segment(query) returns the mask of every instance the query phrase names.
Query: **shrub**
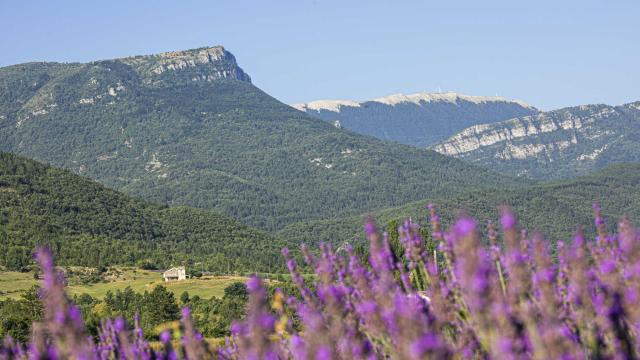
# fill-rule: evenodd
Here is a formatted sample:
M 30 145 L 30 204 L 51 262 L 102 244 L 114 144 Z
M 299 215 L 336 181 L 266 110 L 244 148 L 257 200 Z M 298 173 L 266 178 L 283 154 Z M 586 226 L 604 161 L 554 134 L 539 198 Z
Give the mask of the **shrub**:
M 240 282 L 235 282 L 225 288 L 224 291 L 224 297 L 235 297 L 244 298 L 248 296 L 247 287 L 244 283 Z

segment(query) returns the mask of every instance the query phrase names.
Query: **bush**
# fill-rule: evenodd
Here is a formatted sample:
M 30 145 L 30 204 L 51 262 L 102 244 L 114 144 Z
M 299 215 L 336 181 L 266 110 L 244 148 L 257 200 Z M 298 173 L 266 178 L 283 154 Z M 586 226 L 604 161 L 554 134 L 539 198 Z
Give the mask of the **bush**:
M 144 270 L 157 270 L 158 268 L 155 264 L 149 261 L 143 261 L 138 264 L 138 267 Z
M 224 297 L 233 297 L 246 298 L 248 295 L 247 288 L 245 284 L 241 282 L 235 282 L 225 288 L 224 291 Z

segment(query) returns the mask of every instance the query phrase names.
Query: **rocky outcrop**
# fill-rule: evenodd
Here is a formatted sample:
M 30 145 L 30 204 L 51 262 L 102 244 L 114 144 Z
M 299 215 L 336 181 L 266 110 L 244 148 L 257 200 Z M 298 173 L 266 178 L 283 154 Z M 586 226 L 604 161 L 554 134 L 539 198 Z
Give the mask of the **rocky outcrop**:
M 137 56 L 119 59 L 117 60 L 135 68 L 137 72 L 145 78 L 146 82 L 152 82 L 156 81 L 163 75 L 184 73 L 188 75 L 187 79 L 193 81 L 214 81 L 220 79 L 230 79 L 251 82 L 250 78 L 238 65 L 235 57 L 221 46 L 215 46 L 191 50 L 167 52 L 154 55 Z
M 640 149 L 634 143 L 634 138 L 640 131 L 640 113 L 637 108 L 638 102 L 617 107 L 604 105 L 586 105 L 552 111 L 491 124 L 476 125 L 463 130 L 430 148 L 443 154 L 460 158 L 501 171 L 541 178 L 554 177 L 563 177 L 582 173 L 599 168 L 612 162 L 627 161 L 635 161 L 640 154 Z
M 550 116 L 544 113 L 538 115 L 519 118 L 492 124 L 483 124 L 470 127 L 453 136 L 447 140 L 432 147 L 432 149 L 444 154 L 452 156 L 460 156 L 484 147 L 504 142 L 510 144 L 512 140 L 524 138 L 529 138 L 541 134 L 559 132 L 565 130 L 578 129 L 582 128 L 583 121 L 591 122 L 595 119 L 592 117 L 585 119 L 575 117 L 569 112 L 564 112 L 559 120 L 556 116 Z M 572 138 L 572 143 L 576 140 Z

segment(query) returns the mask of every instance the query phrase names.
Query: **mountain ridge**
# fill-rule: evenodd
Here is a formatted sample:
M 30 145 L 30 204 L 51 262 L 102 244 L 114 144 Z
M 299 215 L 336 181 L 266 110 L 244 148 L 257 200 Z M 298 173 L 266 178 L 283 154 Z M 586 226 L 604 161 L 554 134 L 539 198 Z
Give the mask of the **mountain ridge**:
M 424 93 L 396 94 L 365 101 L 341 100 L 319 100 L 306 103 L 295 104 L 291 106 L 308 114 L 358 133 L 418 147 L 425 147 L 448 137 L 470 125 L 504 120 L 514 117 L 537 113 L 538 109 L 518 100 L 511 100 L 497 96 L 474 96 L 455 93 Z
M 560 179 L 588 173 L 615 162 L 635 162 L 640 160 L 640 153 L 634 143 L 640 133 L 640 101 L 616 106 L 601 104 L 593 104 L 570 107 L 512 119 L 491 124 L 478 125 L 464 129 L 446 140 L 430 147 L 433 150 L 502 172 L 540 179 L 553 178 Z
M 483 191 L 474 191 L 449 197 L 432 197 L 394 207 L 376 210 L 353 216 L 346 216 L 339 219 L 328 219 L 291 224 L 277 232 L 277 236 L 285 241 L 303 243 L 312 247 L 321 242 L 340 244 L 344 242 L 355 243 L 362 243 L 366 242 L 362 228 L 363 221 L 370 217 L 376 220 L 378 225 L 390 233 L 397 230 L 393 226 L 387 227 L 389 223 L 399 225 L 405 218 L 412 218 L 415 222 L 428 226 L 429 211 L 424 207 L 429 203 L 433 203 L 442 219 L 445 227 L 449 226 L 461 212 L 474 218 L 483 224 L 489 221 L 499 223 L 499 208 L 504 205 L 509 205 L 522 220 L 521 225 L 532 232 L 539 232 L 553 241 L 571 239 L 575 231 L 582 226 L 586 233 L 594 232 L 592 203 L 599 203 L 602 207 L 609 227 L 612 231 L 618 220 L 627 215 L 633 223 L 640 220 L 640 163 L 610 165 L 596 172 L 581 176 L 575 179 L 547 182 L 517 189 L 503 189 Z
M 204 81 L 193 74 L 217 73 L 219 66 L 238 66 L 235 62 L 225 60 L 212 66 L 203 57 L 204 66 L 192 66 L 178 53 L 179 62 L 186 61 L 187 65 L 162 71 L 140 60 L 133 65 L 116 59 L 73 65 L 43 63 L 19 65 L 0 70 L 0 151 L 14 152 L 95 179 L 107 186 L 153 202 L 189 206 L 214 210 L 264 230 L 274 230 L 292 222 L 358 213 L 366 210 L 400 204 L 433 193 L 457 193 L 465 187 L 521 186 L 518 182 L 432 151 L 383 141 L 335 127 L 283 104 L 248 82 L 219 74 Z M 174 64 L 175 56 L 170 54 L 170 64 Z

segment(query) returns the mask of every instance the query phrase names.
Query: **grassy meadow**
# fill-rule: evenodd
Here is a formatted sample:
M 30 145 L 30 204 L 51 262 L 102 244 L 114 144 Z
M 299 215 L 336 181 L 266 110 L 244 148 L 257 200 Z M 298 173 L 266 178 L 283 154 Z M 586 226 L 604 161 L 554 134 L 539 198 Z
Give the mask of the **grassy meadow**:
M 196 295 L 202 298 L 222 297 L 224 293 L 224 288 L 237 281 L 246 282 L 246 277 L 236 276 L 206 276 L 196 279 L 189 279 L 182 281 L 164 282 L 161 272 L 152 271 L 133 268 L 117 268 L 117 271 L 110 271 L 110 275 L 102 282 L 84 285 L 74 283 L 74 278 L 70 277 L 67 291 L 70 296 L 86 293 L 96 298 L 103 298 L 108 291 L 124 290 L 128 285 L 136 292 L 150 291 L 157 285 L 164 285 L 177 296 L 186 291 L 192 296 Z M 5 271 L 0 273 L 0 299 L 13 298 L 19 298 L 24 291 L 40 282 L 34 278 L 34 272 L 15 272 Z

